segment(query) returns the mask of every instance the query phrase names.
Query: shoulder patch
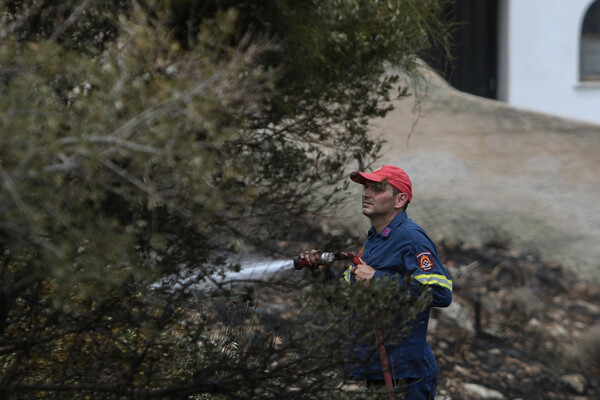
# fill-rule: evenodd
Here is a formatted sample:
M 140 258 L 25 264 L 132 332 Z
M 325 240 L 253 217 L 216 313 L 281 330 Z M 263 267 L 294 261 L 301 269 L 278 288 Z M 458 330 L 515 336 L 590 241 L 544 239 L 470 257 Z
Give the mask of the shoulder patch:
M 431 252 L 427 251 L 420 253 L 416 255 L 417 264 L 420 269 L 424 271 L 428 271 L 432 270 L 435 265 L 433 259 Z

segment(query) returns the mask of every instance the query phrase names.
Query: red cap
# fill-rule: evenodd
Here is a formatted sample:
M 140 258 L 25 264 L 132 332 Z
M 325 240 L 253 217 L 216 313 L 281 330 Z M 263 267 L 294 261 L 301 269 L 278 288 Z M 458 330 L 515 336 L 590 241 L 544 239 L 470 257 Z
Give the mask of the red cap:
M 405 171 L 397 167 L 389 165 L 384 165 L 371 173 L 355 171 L 351 173 L 350 177 L 353 181 L 364 185 L 367 181 L 378 182 L 386 182 L 401 192 L 407 194 L 409 202 L 412 198 L 412 183 Z

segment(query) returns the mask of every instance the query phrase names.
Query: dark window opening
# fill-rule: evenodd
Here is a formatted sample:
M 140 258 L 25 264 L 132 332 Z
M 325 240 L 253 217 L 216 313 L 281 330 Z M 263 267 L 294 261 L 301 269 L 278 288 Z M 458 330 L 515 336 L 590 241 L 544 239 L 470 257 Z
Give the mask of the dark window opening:
M 581 81 L 600 80 L 600 1 L 596 0 L 588 9 L 585 15 L 582 26 L 581 43 Z

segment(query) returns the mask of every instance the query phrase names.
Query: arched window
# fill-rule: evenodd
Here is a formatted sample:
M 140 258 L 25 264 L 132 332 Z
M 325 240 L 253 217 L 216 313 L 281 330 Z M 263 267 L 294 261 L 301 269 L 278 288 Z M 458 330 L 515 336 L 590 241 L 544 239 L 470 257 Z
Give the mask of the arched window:
M 581 81 L 600 80 L 600 0 L 596 0 L 591 4 L 586 13 L 583 21 L 581 39 Z

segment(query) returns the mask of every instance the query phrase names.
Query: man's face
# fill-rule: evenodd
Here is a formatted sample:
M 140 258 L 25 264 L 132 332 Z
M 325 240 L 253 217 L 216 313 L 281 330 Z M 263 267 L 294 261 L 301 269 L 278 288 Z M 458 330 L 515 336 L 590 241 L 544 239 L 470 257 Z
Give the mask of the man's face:
M 397 208 L 398 203 L 396 197 L 393 192 L 393 188 L 388 184 L 384 182 L 368 182 L 363 185 L 364 189 L 362 197 L 362 211 L 364 215 L 372 219 L 382 217 L 393 216 Z

